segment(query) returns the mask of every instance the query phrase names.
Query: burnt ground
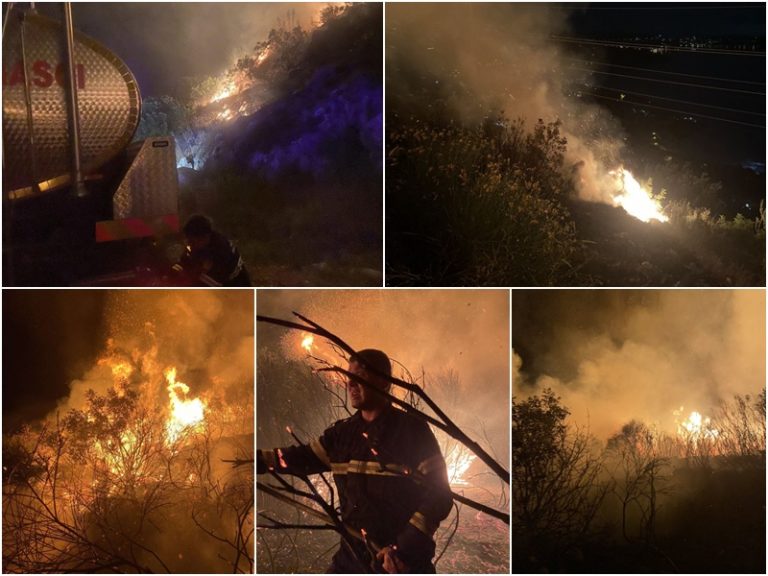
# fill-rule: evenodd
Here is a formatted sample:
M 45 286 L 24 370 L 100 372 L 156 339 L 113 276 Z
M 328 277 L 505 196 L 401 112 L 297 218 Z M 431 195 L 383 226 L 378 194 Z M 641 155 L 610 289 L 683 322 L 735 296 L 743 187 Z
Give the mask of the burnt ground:
M 627 214 L 623 209 L 601 204 L 570 200 L 568 208 L 575 223 L 577 236 L 583 248 L 583 259 L 575 268 L 576 280 L 572 285 L 638 286 L 759 286 L 765 283 L 765 261 L 764 240 L 759 240 L 749 231 L 708 229 L 704 225 L 688 227 L 681 225 L 655 222 L 645 223 Z
M 508 573 L 510 565 L 509 544 L 509 527 L 501 521 L 467 507 L 461 507 L 459 519 L 459 529 L 436 567 L 438 573 L 464 574 L 481 573 Z M 445 534 L 455 517 L 455 512 L 452 512 L 448 519 L 442 523 L 441 529 Z M 438 554 L 442 548 L 444 541 L 438 538 Z M 466 493 L 469 497 L 480 499 L 477 494 Z

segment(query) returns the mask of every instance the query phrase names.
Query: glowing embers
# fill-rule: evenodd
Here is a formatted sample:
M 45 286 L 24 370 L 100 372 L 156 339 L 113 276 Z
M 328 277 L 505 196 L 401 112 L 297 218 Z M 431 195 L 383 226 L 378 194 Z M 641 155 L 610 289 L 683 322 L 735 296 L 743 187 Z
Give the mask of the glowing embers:
M 655 220 L 662 222 L 668 222 L 668 217 L 663 212 L 659 203 L 634 177 L 629 171 L 623 168 L 609 172 L 621 189 L 613 197 L 614 204 L 621 207 L 628 213 L 644 222 Z
M 170 403 L 170 414 L 166 426 L 166 440 L 169 446 L 175 444 L 183 434 L 201 430 L 204 422 L 205 403 L 199 398 L 185 399 L 190 390 L 186 384 L 176 381 L 176 368 L 171 368 L 165 371 L 165 376 L 168 383 L 167 389 L 169 393 Z
M 713 427 L 710 417 L 705 417 L 697 411 L 692 411 L 688 417 L 682 422 L 677 421 L 677 432 L 679 436 L 687 440 L 699 441 L 700 440 L 713 440 L 717 439 L 719 435 L 719 431 Z M 679 409 L 673 412 L 676 418 L 682 416 L 684 412 L 682 405 Z

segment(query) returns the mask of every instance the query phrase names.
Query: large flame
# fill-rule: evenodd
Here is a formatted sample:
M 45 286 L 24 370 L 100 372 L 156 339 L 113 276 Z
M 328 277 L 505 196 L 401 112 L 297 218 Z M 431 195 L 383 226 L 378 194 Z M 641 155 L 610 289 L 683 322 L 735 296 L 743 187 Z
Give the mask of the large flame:
M 719 435 L 719 431 L 712 426 L 711 419 L 702 415 L 697 411 L 692 411 L 686 419 L 678 423 L 678 435 L 686 439 L 699 440 L 707 439 L 712 440 L 716 439 Z M 684 409 L 681 405 L 680 409 L 674 412 L 675 416 L 682 415 Z
M 668 222 L 668 217 L 662 213 L 662 209 L 658 201 L 654 199 L 651 195 L 634 177 L 628 170 L 622 168 L 608 173 L 616 179 L 617 183 L 621 186 L 621 190 L 614 195 L 613 200 L 614 204 L 621 207 L 629 214 L 645 222 L 656 220 L 662 222 Z
M 186 399 L 186 396 L 189 392 L 189 386 L 181 382 L 176 382 L 176 368 L 172 367 L 165 371 L 165 375 L 168 385 L 171 412 L 166 425 L 166 438 L 169 445 L 174 444 L 184 432 L 198 430 L 202 427 L 204 419 L 205 404 L 200 398 Z

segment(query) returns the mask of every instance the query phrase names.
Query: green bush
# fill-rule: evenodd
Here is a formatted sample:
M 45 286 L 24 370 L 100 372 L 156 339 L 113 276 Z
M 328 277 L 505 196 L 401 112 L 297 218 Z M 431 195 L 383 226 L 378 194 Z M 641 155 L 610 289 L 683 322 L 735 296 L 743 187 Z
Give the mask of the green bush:
M 574 225 L 561 201 L 570 192 L 570 183 L 561 171 L 566 142 L 560 134 L 558 123 L 543 124 L 540 120 L 528 134 L 521 120 L 510 124 L 500 117 L 472 130 L 453 126 L 441 128 L 415 121 L 390 133 L 387 179 L 387 232 L 388 280 L 394 284 L 457 285 L 550 285 L 564 282 L 578 254 Z

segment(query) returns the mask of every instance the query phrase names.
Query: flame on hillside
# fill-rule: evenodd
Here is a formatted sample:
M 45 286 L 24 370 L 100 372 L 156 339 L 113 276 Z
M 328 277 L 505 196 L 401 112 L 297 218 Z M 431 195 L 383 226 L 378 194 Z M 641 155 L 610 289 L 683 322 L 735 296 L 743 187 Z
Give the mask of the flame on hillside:
M 213 95 L 204 102 L 204 106 L 210 105 L 238 95 L 254 85 L 254 80 L 238 68 L 238 60 L 235 60 L 230 67 L 216 79 L 218 84 Z M 323 23 L 322 15 L 324 10 L 330 9 L 337 15 L 342 14 L 346 9 L 346 3 L 340 2 L 328 2 L 326 3 L 318 3 L 315 12 L 305 25 L 310 31 L 319 28 Z M 263 46 L 259 52 L 253 56 L 245 56 L 251 58 L 256 68 L 265 65 L 276 52 L 275 46 L 271 38 Z M 227 121 L 237 116 L 248 115 L 242 105 L 238 111 L 227 109 L 217 115 L 217 119 Z M 281 26 L 290 28 L 294 26 L 301 26 L 298 22 L 289 19 L 288 23 L 278 24 L 278 28 Z
M 232 81 L 228 81 L 221 87 L 220 87 L 210 100 L 209 103 L 214 103 L 229 97 L 233 95 L 236 92 L 237 88 L 236 84 Z
M 626 212 L 644 222 L 655 220 L 666 223 L 669 219 L 663 212 L 660 204 L 645 187 L 640 184 L 630 171 L 623 168 L 609 172 L 619 189 L 612 197 L 614 205 L 622 207 Z

